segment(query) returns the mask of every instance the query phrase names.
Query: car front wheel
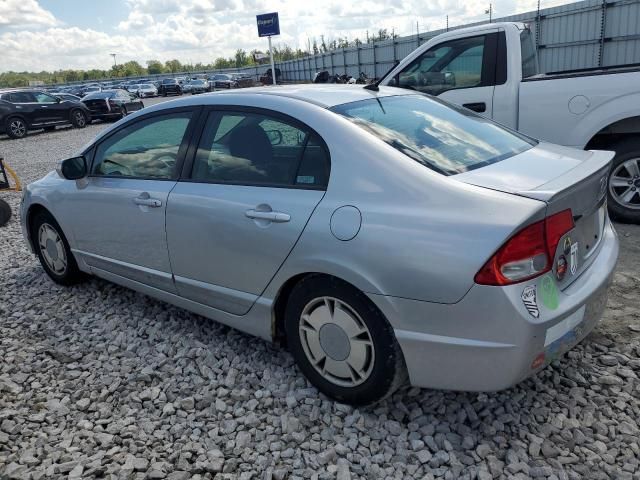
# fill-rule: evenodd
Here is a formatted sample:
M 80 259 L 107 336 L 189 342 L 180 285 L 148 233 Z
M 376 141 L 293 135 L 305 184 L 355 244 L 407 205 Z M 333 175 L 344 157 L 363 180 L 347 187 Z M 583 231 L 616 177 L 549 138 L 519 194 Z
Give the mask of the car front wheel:
M 299 367 L 312 384 L 325 394 L 339 401 L 352 404 L 372 404 L 389 396 L 406 380 L 406 369 L 403 356 L 391 327 L 380 311 L 363 293 L 346 283 L 333 277 L 312 276 L 304 279 L 294 287 L 287 305 L 285 315 L 285 328 L 288 345 Z
M 41 211 L 36 214 L 31 223 L 31 235 L 33 244 L 40 262 L 44 270 L 53 281 L 59 284 L 68 286 L 77 283 L 85 277 L 79 269 L 68 244 L 67 240 L 60 227 L 51 214 L 45 211 Z
M 82 128 L 86 127 L 88 119 L 86 114 L 81 110 L 76 109 L 71 112 L 71 122 L 74 128 Z

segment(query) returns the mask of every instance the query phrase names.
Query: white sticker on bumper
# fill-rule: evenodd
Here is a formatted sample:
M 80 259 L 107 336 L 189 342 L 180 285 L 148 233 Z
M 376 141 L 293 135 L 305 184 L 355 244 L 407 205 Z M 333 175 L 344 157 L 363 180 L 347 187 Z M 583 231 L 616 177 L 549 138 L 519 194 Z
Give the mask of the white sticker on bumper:
M 568 317 L 563 320 L 546 331 L 545 341 L 544 346 L 546 347 L 563 336 L 581 323 L 584 317 L 586 306 L 583 305 L 582 307 Z

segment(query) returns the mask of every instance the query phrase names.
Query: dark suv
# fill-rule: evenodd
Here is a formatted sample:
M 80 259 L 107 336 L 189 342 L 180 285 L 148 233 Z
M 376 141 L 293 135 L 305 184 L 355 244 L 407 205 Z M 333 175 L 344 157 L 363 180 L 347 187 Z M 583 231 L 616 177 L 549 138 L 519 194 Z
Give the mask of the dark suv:
M 176 79 L 163 79 L 158 89 L 158 95 L 166 96 L 170 94 L 182 95 L 182 88 Z
M 45 129 L 45 131 L 54 130 L 57 125 L 70 124 L 77 128 L 83 128 L 90 122 L 91 114 L 85 105 L 77 101 L 64 100 L 39 90 L 0 90 L 0 133 L 5 133 L 12 138 L 22 138 L 26 135 L 28 130 Z

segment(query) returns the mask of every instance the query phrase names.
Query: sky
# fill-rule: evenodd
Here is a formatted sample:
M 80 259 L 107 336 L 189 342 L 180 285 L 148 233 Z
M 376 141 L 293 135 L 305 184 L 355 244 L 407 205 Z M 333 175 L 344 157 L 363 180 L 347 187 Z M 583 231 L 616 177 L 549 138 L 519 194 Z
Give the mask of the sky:
M 33 71 L 67 69 L 109 69 L 113 62 L 112 53 L 117 53 L 117 63 L 135 60 L 145 67 L 148 59 L 164 61 L 176 58 L 183 63 L 211 63 L 219 56 L 230 57 L 238 48 L 267 50 L 267 39 L 258 38 L 255 14 L 279 12 L 281 36 L 272 38 L 275 45 L 287 44 L 293 48 L 306 49 L 308 39 L 324 37 L 327 42 L 340 37 L 365 39 L 367 30 L 371 33 L 384 28 L 402 35 L 415 34 L 417 21 L 421 32 L 443 28 L 448 14 L 450 26 L 485 20 L 488 0 L 232 0 L 0 0 L 0 71 Z M 492 0 L 494 18 L 534 10 L 538 0 Z M 542 6 L 554 6 L 571 0 L 542 0 Z

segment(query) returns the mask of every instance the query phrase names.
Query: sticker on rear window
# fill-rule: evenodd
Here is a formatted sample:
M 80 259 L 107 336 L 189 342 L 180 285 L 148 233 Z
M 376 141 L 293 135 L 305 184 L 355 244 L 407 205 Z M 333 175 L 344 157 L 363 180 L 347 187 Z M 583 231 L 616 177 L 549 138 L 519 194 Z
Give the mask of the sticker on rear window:
M 314 184 L 315 182 L 315 177 L 313 176 L 297 176 L 297 183 L 306 184 Z
M 535 318 L 539 318 L 539 309 L 537 304 L 536 285 L 526 286 L 521 295 L 523 303 L 529 314 Z

